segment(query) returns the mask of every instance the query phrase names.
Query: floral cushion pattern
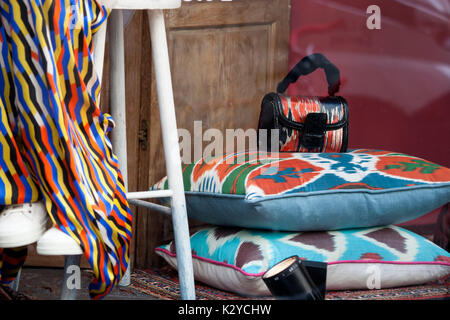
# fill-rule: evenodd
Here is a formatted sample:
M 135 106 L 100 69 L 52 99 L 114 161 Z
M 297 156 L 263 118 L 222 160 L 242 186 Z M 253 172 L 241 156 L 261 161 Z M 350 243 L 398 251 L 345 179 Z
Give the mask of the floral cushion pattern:
M 213 224 L 290 231 L 329 230 L 376 226 L 401 223 L 418 217 L 444 205 L 450 201 L 450 169 L 423 159 L 403 154 L 377 150 L 360 149 L 345 153 L 284 153 L 248 152 L 231 154 L 207 161 L 203 160 L 184 166 L 183 173 L 189 217 Z M 155 185 L 152 189 L 168 189 L 167 177 Z
M 402 228 L 394 226 L 351 229 L 338 231 L 318 232 L 281 232 L 223 227 L 207 227 L 191 235 L 191 243 L 195 278 L 217 288 L 248 295 L 270 295 L 261 278 L 265 271 L 278 262 L 292 255 L 296 255 L 305 260 L 327 262 L 327 290 L 364 289 L 385 288 L 408 285 L 416 285 L 436 280 L 450 273 L 450 254 L 423 237 Z M 173 242 L 155 249 L 157 253 L 166 259 L 171 266 L 176 267 L 176 254 Z

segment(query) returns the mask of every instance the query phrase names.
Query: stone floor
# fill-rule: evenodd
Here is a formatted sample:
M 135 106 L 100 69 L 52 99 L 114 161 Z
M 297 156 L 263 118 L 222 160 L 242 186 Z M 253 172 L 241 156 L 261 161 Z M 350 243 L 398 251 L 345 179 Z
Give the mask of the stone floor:
M 59 300 L 63 278 L 63 268 L 29 268 L 25 267 L 22 271 L 19 283 L 19 291 L 29 296 L 33 299 L 40 300 Z M 103 300 L 154 300 L 154 298 L 135 291 L 131 288 L 127 287 L 117 287 Z M 77 300 L 90 300 L 88 293 L 88 286 L 91 280 L 92 274 L 90 270 L 81 270 L 81 288 L 78 292 Z

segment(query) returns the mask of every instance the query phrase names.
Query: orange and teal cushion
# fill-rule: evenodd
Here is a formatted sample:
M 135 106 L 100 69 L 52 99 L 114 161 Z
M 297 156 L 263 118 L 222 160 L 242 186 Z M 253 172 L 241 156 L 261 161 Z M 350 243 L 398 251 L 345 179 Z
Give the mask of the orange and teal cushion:
M 420 158 L 404 154 L 378 150 L 359 149 L 346 153 L 285 153 L 249 152 L 235 153 L 208 160 L 202 160 L 183 166 L 183 175 L 188 213 L 190 217 L 215 225 L 232 226 L 289 231 L 337 230 L 347 228 L 369 227 L 401 223 L 417 218 L 450 202 L 450 169 Z M 154 189 L 168 189 L 167 176 L 151 188 Z

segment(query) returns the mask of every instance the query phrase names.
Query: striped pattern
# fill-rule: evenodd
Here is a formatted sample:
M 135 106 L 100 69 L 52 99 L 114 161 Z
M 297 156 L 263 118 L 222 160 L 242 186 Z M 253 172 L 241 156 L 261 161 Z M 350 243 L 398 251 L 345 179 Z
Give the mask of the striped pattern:
M 124 183 L 107 134 L 115 125 L 110 116 L 102 113 L 97 103 L 100 90 L 100 84 L 93 62 L 92 35 L 107 17 L 108 11 L 94 0 L 5 0 L 1 2 L 0 15 L 1 20 L 0 39 L 1 48 L 0 65 L 1 114 L 0 159 L 0 205 L 31 202 L 42 199 L 54 224 L 78 242 L 94 271 L 94 278 L 89 288 L 91 297 L 96 299 L 104 297 L 120 280 L 128 265 L 132 218 L 126 198 Z
M 9 285 L 16 277 L 19 271 L 23 265 L 25 261 L 27 253 L 27 247 L 22 247 L 20 248 L 16 248 L 0 249 L 0 285 Z

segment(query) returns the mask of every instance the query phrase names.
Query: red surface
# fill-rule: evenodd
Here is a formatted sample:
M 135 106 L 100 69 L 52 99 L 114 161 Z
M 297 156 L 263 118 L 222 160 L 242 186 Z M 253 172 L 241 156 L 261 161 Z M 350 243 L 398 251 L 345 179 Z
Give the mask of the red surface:
M 445 166 L 450 167 L 450 35 L 449 27 L 450 7 L 448 0 L 292 0 L 290 67 L 294 65 L 303 57 L 314 52 L 321 52 L 340 69 L 342 81 L 340 94 L 349 102 L 350 114 L 349 148 L 376 148 L 415 155 Z M 290 88 L 289 93 L 301 95 L 327 95 L 326 77 L 321 69 L 308 76 L 303 78 Z M 377 4 L 381 10 L 381 30 L 369 30 L 366 26 L 366 21 L 369 16 L 366 12 L 368 5 Z

